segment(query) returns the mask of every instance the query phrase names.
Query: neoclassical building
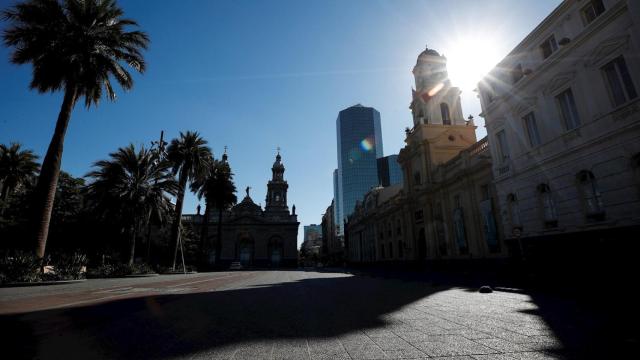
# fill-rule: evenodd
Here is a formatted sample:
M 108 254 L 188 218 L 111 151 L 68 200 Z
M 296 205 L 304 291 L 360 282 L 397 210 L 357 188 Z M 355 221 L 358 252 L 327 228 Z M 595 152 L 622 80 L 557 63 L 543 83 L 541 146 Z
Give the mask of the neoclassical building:
M 279 152 L 272 167 L 272 178 L 268 181 L 267 188 L 266 205 L 263 210 L 260 205 L 256 204 L 250 196 L 250 187 L 246 188 L 244 198 L 238 204 L 223 212 L 222 219 L 222 240 L 219 264 L 215 264 L 215 254 L 218 219 L 218 213 L 212 210 L 209 221 L 208 235 L 204 250 L 208 253 L 209 264 L 227 268 L 232 262 L 239 262 L 245 267 L 297 267 L 297 237 L 299 224 L 295 210 L 295 204 L 290 212 L 287 202 L 288 185 L 284 177 L 285 168 Z M 196 234 L 200 234 L 202 223 L 201 215 L 190 215 L 186 217 L 194 229 Z
M 536 258 L 547 263 L 553 257 L 564 263 L 570 259 L 606 258 L 608 254 L 637 256 L 637 239 L 640 232 L 640 80 L 640 2 L 633 0 L 569 0 L 563 2 L 495 67 L 479 85 L 479 92 L 493 159 L 492 171 L 503 219 L 501 230 L 529 259 Z
M 475 259 L 488 259 L 506 257 L 506 252 L 497 224 L 499 220 L 494 189 L 492 183 L 491 160 L 486 139 L 476 141 L 475 126 L 472 118 L 465 120 L 462 114 L 459 88 L 452 86 L 448 78 L 445 57 L 434 50 L 428 48 L 419 55 L 413 71 L 415 82 L 410 108 L 413 116 L 413 128 L 406 130 L 405 146 L 400 152 L 398 159 L 404 179 L 401 185 L 372 189 L 358 204 L 348 223 L 347 250 L 349 260 L 353 262 L 382 262 Z

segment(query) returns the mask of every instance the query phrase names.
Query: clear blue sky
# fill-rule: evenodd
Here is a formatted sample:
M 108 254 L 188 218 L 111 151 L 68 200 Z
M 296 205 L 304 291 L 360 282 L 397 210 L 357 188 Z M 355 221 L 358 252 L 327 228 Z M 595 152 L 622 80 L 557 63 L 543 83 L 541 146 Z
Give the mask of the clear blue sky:
M 301 225 L 321 222 L 321 215 L 333 197 L 332 171 L 337 166 L 335 120 L 339 110 L 357 103 L 374 107 L 381 112 L 385 155 L 397 153 L 403 145 L 404 128 L 411 125 L 409 105 L 413 83 L 411 71 L 417 56 L 427 45 L 446 54 L 450 63 L 449 72 L 454 83 L 463 89 L 463 113 L 476 115 L 479 138 L 485 135 L 478 102 L 472 90 L 479 79 L 478 70 L 484 72 L 503 57 L 559 4 L 560 0 L 445 1 L 319 0 L 300 1 L 120 0 L 128 17 L 135 19 L 150 36 L 152 43 L 147 54 L 148 72 L 136 78 L 134 89 L 128 93 L 119 91 L 116 103 L 105 101 L 89 111 L 79 105 L 74 111 L 64 147 L 63 170 L 80 177 L 88 172 L 92 163 L 127 143 L 147 144 L 158 137 L 162 129 L 170 139 L 185 130 L 198 130 L 208 141 L 217 157 L 227 145 L 240 200 L 245 186 L 251 186 L 254 201 L 263 205 L 276 147 L 281 146 L 289 188 L 289 206 L 295 203 Z M 0 46 L 0 144 L 16 141 L 42 155 L 49 143 L 61 101 L 61 94 L 41 95 L 28 90 L 31 67 L 10 65 L 8 48 Z M 185 213 L 195 212 L 197 199 L 190 195 L 185 204 Z M 3 9 L 15 1 L 0 0 Z

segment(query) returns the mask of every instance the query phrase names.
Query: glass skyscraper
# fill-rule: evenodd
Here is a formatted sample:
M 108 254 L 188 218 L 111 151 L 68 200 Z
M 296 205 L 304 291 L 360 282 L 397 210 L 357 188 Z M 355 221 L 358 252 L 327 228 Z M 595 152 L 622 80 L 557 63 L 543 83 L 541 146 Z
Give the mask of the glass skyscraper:
M 368 191 L 379 184 L 377 165 L 377 161 L 383 154 L 380 113 L 373 108 L 359 104 L 340 111 L 336 122 L 337 128 L 338 163 L 337 176 L 337 181 L 334 181 L 334 197 L 337 207 L 338 220 L 335 225 L 340 225 L 339 236 L 344 233 L 343 225 L 345 220 L 353 211 L 357 200 L 361 200 Z
M 394 154 L 377 159 L 379 184 L 385 187 L 392 185 L 399 184 L 403 183 L 403 175 L 402 170 L 397 160 L 399 156 Z

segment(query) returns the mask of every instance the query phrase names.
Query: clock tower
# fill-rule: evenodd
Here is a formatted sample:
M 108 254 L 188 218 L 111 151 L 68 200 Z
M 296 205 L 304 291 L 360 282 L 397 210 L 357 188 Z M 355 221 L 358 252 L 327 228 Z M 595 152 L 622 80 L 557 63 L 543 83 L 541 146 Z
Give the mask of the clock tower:
M 288 185 L 283 176 L 285 170 L 279 150 L 278 151 L 275 162 L 272 167 L 272 179 L 268 182 L 267 189 L 266 203 L 265 212 L 283 212 L 289 215 L 289 210 L 287 204 L 287 195 Z

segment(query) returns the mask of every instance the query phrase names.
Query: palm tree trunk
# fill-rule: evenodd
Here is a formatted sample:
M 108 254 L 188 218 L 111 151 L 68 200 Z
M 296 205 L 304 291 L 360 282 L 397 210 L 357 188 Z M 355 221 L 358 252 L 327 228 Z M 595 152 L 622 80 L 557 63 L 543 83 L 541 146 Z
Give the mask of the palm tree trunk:
M 223 212 L 222 208 L 218 208 L 219 211 L 218 214 L 217 237 L 215 246 L 216 248 L 215 257 L 216 255 L 216 266 L 219 265 L 221 248 L 222 248 L 222 224 Z
M 0 216 L 4 214 L 5 209 L 7 205 L 8 194 L 9 192 L 9 185 L 3 186 L 3 184 L 0 184 Z
M 40 258 L 44 256 L 48 234 L 50 221 L 60 170 L 63 148 L 64 139 L 74 105 L 77 99 L 77 90 L 75 86 L 68 86 L 65 91 L 64 99 L 59 114 L 56 124 L 55 130 L 44 159 L 35 192 L 35 209 L 34 213 L 33 224 L 35 230 L 36 252 L 36 256 Z
M 172 270 L 175 270 L 175 266 L 177 257 L 177 253 L 179 244 L 178 242 L 180 235 L 180 230 L 182 211 L 183 204 L 187 180 L 187 174 L 185 165 L 183 165 L 179 178 L 179 187 L 176 202 L 174 220 L 172 225 L 171 238 L 171 243 L 174 249 L 173 253 L 172 262 Z
M 135 256 L 135 250 L 137 231 L 137 227 L 134 223 L 131 230 L 130 247 L 128 263 L 130 266 L 133 265 Z

